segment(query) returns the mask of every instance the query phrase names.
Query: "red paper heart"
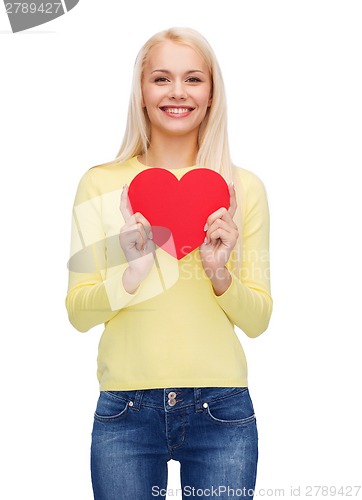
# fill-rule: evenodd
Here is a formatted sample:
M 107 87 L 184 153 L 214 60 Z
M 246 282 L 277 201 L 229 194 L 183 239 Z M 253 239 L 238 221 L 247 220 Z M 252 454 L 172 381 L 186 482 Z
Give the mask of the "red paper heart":
M 149 168 L 136 175 L 129 186 L 128 194 L 132 212 L 139 212 L 151 223 L 153 235 L 153 241 L 171 255 L 179 260 L 202 244 L 205 237 L 204 226 L 208 217 L 215 211 L 222 207 L 229 208 L 230 202 L 230 197 L 227 184 L 223 177 L 217 172 L 207 168 L 196 168 L 183 175 L 179 181 L 171 171 L 161 168 Z

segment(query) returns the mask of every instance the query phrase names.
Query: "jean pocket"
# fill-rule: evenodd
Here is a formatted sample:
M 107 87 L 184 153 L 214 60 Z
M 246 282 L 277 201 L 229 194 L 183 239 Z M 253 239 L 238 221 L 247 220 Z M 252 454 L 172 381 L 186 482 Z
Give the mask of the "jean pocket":
M 129 408 L 129 402 L 107 391 L 101 391 L 97 404 L 96 410 L 94 414 L 94 419 L 101 422 L 111 422 L 118 421 L 125 418 L 128 412 Z
M 204 406 L 207 417 L 214 422 L 221 425 L 246 425 L 256 421 L 256 419 L 252 402 L 248 388 L 243 388 L 238 392 L 228 396 L 208 401 L 206 400 L 207 405 Z

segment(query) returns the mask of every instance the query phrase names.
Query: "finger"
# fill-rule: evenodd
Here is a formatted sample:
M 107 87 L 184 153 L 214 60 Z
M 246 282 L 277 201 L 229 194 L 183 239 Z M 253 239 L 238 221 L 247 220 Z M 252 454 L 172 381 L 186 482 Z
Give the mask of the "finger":
M 137 222 L 137 227 L 139 236 L 137 239 L 136 248 L 141 251 L 142 250 L 144 251 L 145 244 L 147 241 L 147 237 L 145 231 L 141 222 Z
M 147 235 L 144 227 L 141 222 L 136 222 L 136 223 L 128 229 L 135 231 L 135 245 L 137 249 L 138 250 L 139 250 L 143 249 L 147 241 Z
M 221 248 L 234 248 L 238 238 L 238 233 L 230 232 L 220 228 L 211 234 L 210 243 L 205 243 L 219 249 Z
M 228 232 L 231 232 L 237 228 L 236 224 L 234 223 L 232 219 L 226 221 L 222 219 L 218 218 L 214 222 L 209 228 L 206 233 L 206 234 L 210 234 L 214 231 L 218 229 L 223 229 Z
M 152 231 L 152 227 L 150 223 L 140 212 L 136 212 L 136 213 L 132 215 L 130 221 L 136 223 L 134 224 L 141 223 L 142 227 L 142 232 L 143 230 L 146 240 L 147 238 L 152 239 L 153 236 Z
M 213 245 L 217 245 L 221 243 L 227 245 L 227 240 L 228 242 L 230 238 L 231 240 L 231 233 L 221 228 L 217 229 L 211 233 L 207 241 L 206 240 L 206 245 L 212 244 Z
M 221 207 L 221 208 L 212 213 L 207 219 L 204 229 L 205 231 L 214 223 L 216 219 L 220 218 L 225 214 L 227 213 L 227 209 L 225 207 Z
M 120 210 L 125 221 L 126 222 L 128 222 L 133 214 L 132 208 L 128 197 L 128 187 L 125 183 L 121 192 L 120 205 Z
M 147 237 L 144 229 L 140 221 L 132 225 L 125 225 L 121 230 L 120 235 L 129 234 L 128 239 L 129 245 L 134 246 L 139 252 L 143 249 L 147 241 Z
M 137 248 L 140 249 L 144 248 L 146 245 L 148 240 L 153 238 L 152 229 L 151 225 L 145 217 L 141 213 L 137 212 L 131 217 L 130 221 L 134 220 L 135 224 L 131 227 L 135 229 L 139 233 L 139 237 L 137 238 L 138 246 Z
M 228 210 L 229 213 L 232 218 L 235 215 L 237 207 L 237 203 L 236 194 L 235 188 L 233 183 L 231 183 L 229 184 L 230 202 L 230 206 Z
M 233 239 L 238 232 L 232 227 L 228 224 L 218 218 L 217 224 L 212 225 L 206 234 L 206 239 L 205 241 L 207 245 L 211 241 L 216 241 L 219 237 L 223 240 L 228 239 Z
M 232 227 L 237 228 L 237 227 L 230 214 L 228 210 L 224 207 L 222 207 L 216 211 L 211 214 L 208 218 L 204 228 L 205 232 L 206 231 L 218 220 L 222 220 L 230 224 Z

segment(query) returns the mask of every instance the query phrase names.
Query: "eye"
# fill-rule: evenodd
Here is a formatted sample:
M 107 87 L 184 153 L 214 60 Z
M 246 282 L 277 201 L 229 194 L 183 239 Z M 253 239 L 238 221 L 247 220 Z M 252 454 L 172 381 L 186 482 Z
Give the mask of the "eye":
M 195 83 L 202 82 L 200 81 L 202 80 L 197 77 L 190 77 L 186 80 L 188 81 L 186 82 Z
M 170 81 L 165 77 L 157 77 L 155 80 L 156 83 L 164 83 Z

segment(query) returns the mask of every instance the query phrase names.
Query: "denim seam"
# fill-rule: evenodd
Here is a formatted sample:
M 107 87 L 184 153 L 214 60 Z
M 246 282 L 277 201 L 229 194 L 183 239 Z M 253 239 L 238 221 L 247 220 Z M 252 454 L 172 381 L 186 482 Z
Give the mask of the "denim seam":
M 223 425 L 240 425 L 238 426 L 245 425 L 251 423 L 256 420 L 255 414 L 251 415 L 251 416 L 244 419 L 234 420 L 225 420 L 219 419 L 213 416 L 211 412 L 210 413 L 209 408 L 207 408 L 206 415 L 213 421 L 217 423 L 219 423 Z
M 109 422 L 117 420 L 124 417 L 127 413 L 127 411 L 129 408 L 129 406 L 127 404 L 124 409 L 116 415 L 106 416 L 101 415 L 96 412 L 94 412 L 94 418 L 97 420 L 105 422 Z
M 241 392 L 245 392 L 247 389 L 248 388 L 243 388 L 240 390 L 226 395 L 213 398 L 211 399 L 207 398 L 202 402 L 212 402 L 221 400 L 241 393 Z

